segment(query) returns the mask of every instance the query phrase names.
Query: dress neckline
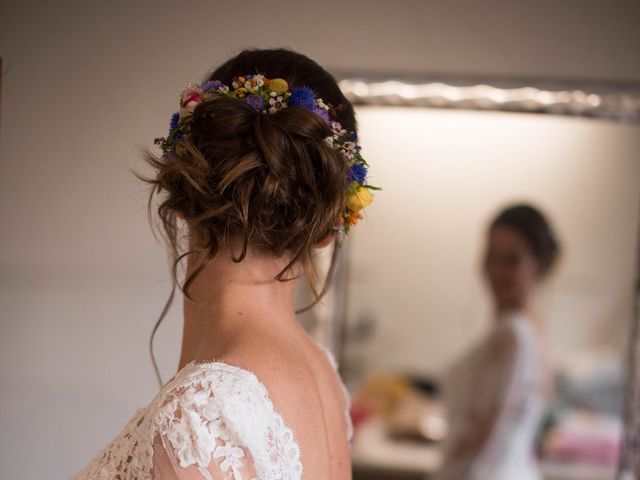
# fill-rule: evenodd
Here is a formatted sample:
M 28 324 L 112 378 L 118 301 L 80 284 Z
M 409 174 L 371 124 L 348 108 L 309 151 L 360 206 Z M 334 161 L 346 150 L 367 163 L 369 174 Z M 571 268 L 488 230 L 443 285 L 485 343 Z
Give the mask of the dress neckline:
M 249 370 L 234 364 L 228 363 L 221 360 L 215 360 L 200 362 L 196 362 L 195 360 L 191 360 L 176 372 L 174 376 L 163 385 L 162 389 L 166 388 L 169 384 L 174 383 L 177 379 L 185 374 L 189 369 L 203 369 L 219 367 L 229 370 L 233 370 L 239 373 L 253 377 L 266 391 L 266 387 L 260 380 L 255 373 Z M 330 350 L 321 345 L 317 344 L 326 356 L 333 369 L 337 372 L 337 363 L 334 355 Z M 342 383 L 341 379 L 338 380 Z
M 233 371 L 253 378 L 263 388 L 268 391 L 265 386 L 258 378 L 254 372 L 239 366 L 219 360 L 215 360 L 200 362 L 192 360 L 179 369 L 174 376 L 163 385 L 162 389 L 166 388 L 188 374 L 191 371 L 204 370 L 214 368 L 221 368 L 228 371 Z
M 191 372 L 196 372 L 216 368 L 242 375 L 256 383 L 261 390 L 263 390 L 265 397 L 272 406 L 273 411 L 282 421 L 286 425 L 284 419 L 276 409 L 272 402 L 270 393 L 267 388 L 254 372 L 239 366 L 219 360 L 215 360 L 200 362 L 192 360 L 179 369 L 173 377 L 164 384 L 160 391 L 169 390 L 174 387 L 182 378 L 187 376 Z M 344 411 L 347 438 L 350 441 L 353 435 L 353 425 L 350 416 L 350 396 L 346 386 L 339 375 L 337 361 L 333 353 L 327 348 L 320 344 L 316 344 L 326 356 L 336 375 L 342 390 L 346 404 L 345 413 Z

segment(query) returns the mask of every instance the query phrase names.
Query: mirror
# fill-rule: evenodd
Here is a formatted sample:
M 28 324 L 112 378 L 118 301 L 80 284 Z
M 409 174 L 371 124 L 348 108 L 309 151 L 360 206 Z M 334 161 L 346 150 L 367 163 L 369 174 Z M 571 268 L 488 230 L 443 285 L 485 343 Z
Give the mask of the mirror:
M 383 188 L 367 211 L 363 228 L 354 229 L 347 243 L 343 277 L 346 293 L 340 351 L 343 375 L 352 393 L 355 433 L 353 450 L 354 478 L 439 478 L 448 461 L 443 454 L 454 423 L 451 416 L 461 396 L 467 406 L 481 402 L 484 390 L 510 390 L 498 376 L 513 380 L 512 368 L 479 368 L 473 372 L 476 387 L 452 400 L 447 389 L 452 376 L 463 375 L 454 368 L 483 346 L 497 329 L 493 290 L 489 288 L 484 259 L 489 246 L 489 224 L 504 207 L 525 203 L 543 212 L 558 240 L 561 254 L 550 273 L 536 284 L 530 299 L 535 308 L 535 343 L 547 367 L 550 388 L 539 415 L 523 416 L 536 419 L 530 448 L 539 477 L 517 476 L 550 480 L 613 480 L 621 462 L 627 346 L 633 323 L 640 197 L 640 126 L 584 117 L 400 106 L 358 106 L 360 140 L 370 166 L 370 182 Z M 495 420 L 482 444 L 486 446 L 497 429 Z M 520 395 L 532 400 L 534 390 L 521 388 Z M 500 402 L 494 420 L 505 407 Z M 490 356 L 498 350 L 491 343 Z

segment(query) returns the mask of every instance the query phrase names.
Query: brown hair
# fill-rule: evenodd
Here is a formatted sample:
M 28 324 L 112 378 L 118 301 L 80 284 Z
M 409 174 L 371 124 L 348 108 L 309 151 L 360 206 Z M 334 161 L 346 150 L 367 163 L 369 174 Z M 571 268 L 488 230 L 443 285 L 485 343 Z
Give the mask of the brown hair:
M 157 210 L 170 251 L 172 278 L 172 290 L 160 316 L 153 328 L 149 342 L 151 357 L 159 385 L 163 384 L 153 352 L 153 337 L 174 299 L 180 261 L 191 254 L 201 261 L 179 288 L 188 299 L 191 284 L 223 246 L 235 239 L 241 239 L 242 249 L 232 260 L 239 262 L 245 258 L 249 246 L 277 255 L 290 254 L 290 263 L 274 278 L 285 282 L 284 276 L 298 261 L 302 263 L 315 299 L 304 311 L 316 304 L 328 289 L 336 264 L 338 245 L 334 242 L 331 265 L 322 289 L 318 292 L 315 285 L 317 276 L 312 259 L 313 246 L 331 233 L 346 203 L 346 160 L 324 141 L 332 133 L 322 118 L 305 108 L 292 106 L 272 114 L 261 114 L 241 100 L 220 98 L 199 103 L 189 118 L 190 138 L 180 138 L 175 145 L 179 159 L 173 160 L 168 156 L 156 156 L 145 148 L 143 157 L 156 174 L 149 178 L 133 172 L 140 180 L 152 185 L 147 208 L 153 232 L 152 201 L 155 195 L 166 193 Z M 235 76 L 260 73 L 271 79 L 282 78 L 292 87 L 307 86 L 332 107 L 335 120 L 348 130 L 356 132 L 354 108 L 341 92 L 334 78 L 318 64 L 304 55 L 285 49 L 266 50 L 245 50 L 213 71 L 205 80 L 218 80 L 229 86 Z M 181 254 L 177 215 L 185 220 L 188 230 L 189 247 Z
M 533 206 L 526 204 L 516 204 L 502 210 L 491 222 L 489 230 L 490 232 L 499 227 L 504 227 L 512 229 L 519 233 L 525 240 L 534 256 L 538 262 L 540 270 L 540 276 L 543 277 L 549 273 L 555 264 L 560 252 L 560 246 L 555 234 L 549 222 L 543 213 Z
M 332 232 L 346 201 L 346 161 L 323 140 L 332 133 L 322 118 L 303 107 L 290 107 L 269 115 L 258 112 L 243 101 L 221 98 L 198 103 L 189 120 L 191 135 L 176 142 L 177 161 L 145 151 L 144 158 L 154 169 L 155 177 L 147 178 L 135 173 L 138 178 L 152 186 L 148 204 L 150 219 L 154 194 L 166 193 L 157 210 L 171 254 L 174 286 L 177 282 L 177 268 L 184 257 L 195 254 L 202 261 L 179 288 L 189 299 L 189 286 L 222 246 L 234 239 L 241 239 L 242 249 L 232 260 L 239 262 L 245 258 L 249 246 L 277 255 L 289 254 L 291 261 L 275 278 L 281 281 L 294 264 L 301 261 L 310 279 L 311 287 L 317 301 L 326 290 L 326 285 L 319 294 L 314 285 L 315 272 L 312 261 L 313 246 Z M 213 71 L 205 80 L 218 80 L 230 86 L 233 76 L 261 73 L 268 78 L 284 78 L 290 87 L 307 86 L 326 102 L 335 107 L 336 119 L 348 130 L 357 130 L 353 107 L 341 92 L 334 78 L 318 64 L 304 55 L 285 49 L 245 50 Z M 191 248 L 181 254 L 177 214 L 184 219 L 188 227 Z

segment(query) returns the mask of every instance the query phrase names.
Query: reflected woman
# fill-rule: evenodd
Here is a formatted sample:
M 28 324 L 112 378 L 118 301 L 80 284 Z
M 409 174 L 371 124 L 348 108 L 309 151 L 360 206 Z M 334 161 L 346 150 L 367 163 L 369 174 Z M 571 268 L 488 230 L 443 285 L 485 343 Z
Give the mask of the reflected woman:
M 534 457 L 535 439 L 544 409 L 551 392 L 551 375 L 548 366 L 542 323 L 533 306 L 533 294 L 539 284 L 551 271 L 559 252 L 559 247 L 549 223 L 541 212 L 529 205 L 516 205 L 503 210 L 490 225 L 484 263 L 484 270 L 494 305 L 495 321 L 489 334 L 454 366 L 447 381 L 447 390 L 450 431 L 445 447 L 445 459 L 439 480 L 541 480 Z

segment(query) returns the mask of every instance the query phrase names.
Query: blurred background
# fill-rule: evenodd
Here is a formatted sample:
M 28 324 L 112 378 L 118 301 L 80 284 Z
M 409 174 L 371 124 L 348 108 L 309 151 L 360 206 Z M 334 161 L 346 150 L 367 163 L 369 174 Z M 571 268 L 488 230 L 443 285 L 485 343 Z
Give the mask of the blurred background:
M 147 191 L 128 170 L 143 168 L 138 149 L 165 132 L 175 96 L 188 80 L 198 82 L 214 66 L 245 47 L 289 47 L 306 54 L 342 78 L 366 74 L 383 78 L 476 77 L 491 81 L 599 83 L 631 90 L 640 84 L 640 7 L 637 1 L 537 1 L 327 1 L 315 4 L 280 0 L 260 4 L 207 1 L 0 2 L 0 213 L 3 223 L 0 238 L 0 475 L 4 478 L 68 478 L 119 432 L 136 407 L 147 404 L 158 390 L 147 350 L 148 337 L 172 287 L 164 246 L 153 238 L 147 220 Z M 545 319 L 559 395 L 550 407 L 551 426 L 541 425 L 540 458 L 550 457 L 547 479 L 612 479 L 620 449 L 625 346 L 630 333 L 640 200 L 640 129 L 636 123 L 578 116 L 396 106 L 358 106 L 361 145 L 371 166 L 370 182 L 384 187 L 345 248 L 339 278 L 340 291 L 311 316 L 310 329 L 340 355 L 341 369 L 358 407 L 366 395 L 383 397 L 384 408 L 355 412 L 354 471 L 356 478 L 430 478 L 440 468 L 442 435 L 414 426 L 443 416 L 441 386 L 449 366 L 489 330 L 492 316 L 479 269 L 488 222 L 499 209 L 515 201 L 530 201 L 545 210 L 563 242 L 564 255 L 555 274 L 539 291 L 537 301 Z M 181 302 L 176 302 L 156 337 L 156 353 L 165 380 L 177 367 L 181 330 Z M 400 429 L 392 411 L 407 398 L 419 399 Z M 573 439 L 585 449 L 543 439 L 564 424 L 554 439 Z
M 640 128 L 592 119 L 537 114 L 384 107 L 360 107 L 361 141 L 368 149 L 372 172 L 371 182 L 385 186 L 367 212 L 366 228 L 353 231 L 349 247 L 349 281 L 343 361 L 344 375 L 356 393 L 356 419 L 360 431 L 354 449 L 356 466 L 373 464 L 398 469 L 379 478 L 427 478 L 443 464 L 440 442 L 447 434 L 443 387 L 451 367 L 488 334 L 495 323 L 491 293 L 484 279 L 483 266 L 489 224 L 502 208 L 524 202 L 543 210 L 561 244 L 561 254 L 552 272 L 537 289 L 532 300 L 544 327 L 543 343 L 548 352 L 556 391 L 541 422 L 536 445 L 547 479 L 613 479 L 620 453 L 626 353 L 633 316 L 634 281 L 637 274 L 638 222 L 640 214 Z M 477 374 L 492 375 L 488 366 Z

